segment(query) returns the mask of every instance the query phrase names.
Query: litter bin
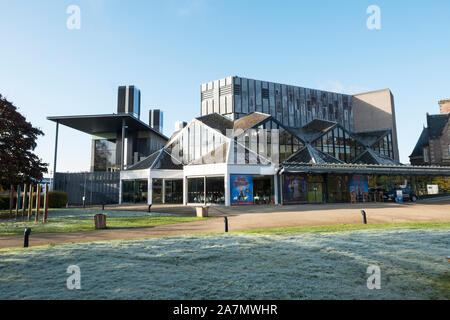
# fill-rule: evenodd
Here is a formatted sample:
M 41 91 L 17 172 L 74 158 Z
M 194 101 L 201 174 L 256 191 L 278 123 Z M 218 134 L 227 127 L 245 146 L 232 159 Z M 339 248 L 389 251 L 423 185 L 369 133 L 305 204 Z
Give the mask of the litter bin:
M 208 217 L 208 206 L 198 206 L 200 207 L 196 207 L 196 213 L 197 217 Z
M 106 229 L 106 215 L 104 214 L 95 214 L 94 217 L 95 229 Z

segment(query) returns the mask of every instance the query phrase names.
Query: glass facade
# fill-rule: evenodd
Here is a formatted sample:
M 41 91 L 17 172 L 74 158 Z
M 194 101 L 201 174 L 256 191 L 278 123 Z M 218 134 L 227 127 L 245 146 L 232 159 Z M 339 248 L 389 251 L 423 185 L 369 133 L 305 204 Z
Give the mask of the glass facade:
M 147 203 L 148 195 L 148 180 L 122 180 L 122 202 L 127 203 Z
M 354 174 L 336 174 L 330 173 L 318 174 L 286 173 L 283 176 L 282 190 L 283 204 L 318 203 L 326 202 L 331 203 L 344 203 L 351 202 L 352 196 L 355 202 L 361 202 L 366 201 L 371 202 L 375 201 L 380 202 L 387 200 L 382 196 L 400 189 L 410 189 L 419 197 L 430 197 L 441 194 L 450 194 L 450 176 L 399 175 L 376 175 Z
M 232 159 L 235 164 L 264 164 L 271 160 L 280 162 L 281 163 L 304 146 L 303 142 L 294 135 L 290 133 L 276 122 L 269 120 L 254 128 L 248 130 L 240 136 L 234 139 L 234 150 Z
M 161 179 L 152 179 L 152 204 L 155 204 L 162 203 L 163 197 L 162 188 L 163 180 Z
M 364 147 L 361 144 L 351 137 L 351 135 L 340 127 L 338 126 L 333 129 L 329 131 L 319 138 L 312 143 L 313 146 L 318 149 L 325 153 L 327 153 L 335 158 L 347 163 L 351 163 L 364 151 Z
M 265 176 L 253 175 L 253 200 L 255 204 L 272 204 L 274 201 L 274 176 Z
M 103 139 L 99 140 L 94 140 L 94 172 L 104 171 L 102 172 L 109 171 L 113 171 L 116 166 L 116 140 L 112 139 Z
M 178 179 L 176 180 L 164 180 L 165 190 L 164 195 L 165 203 L 182 203 L 183 201 L 183 181 L 182 179 Z
M 225 195 L 224 176 L 220 177 L 210 177 L 188 178 L 188 203 L 195 203 L 218 204 L 225 204 Z
M 349 175 L 344 175 L 328 174 L 326 178 L 327 182 L 327 202 L 350 202 L 349 195 Z
M 380 139 L 373 147 L 372 145 L 372 149 L 380 155 L 385 156 L 390 158 L 394 158 L 392 142 L 392 136 L 393 135 L 389 134 Z
M 203 203 L 206 201 L 205 200 L 204 177 L 200 177 L 202 178 L 189 178 L 187 179 L 188 187 L 188 192 L 187 196 L 188 200 L 187 199 L 188 203 Z
M 216 204 L 225 204 L 225 193 L 224 178 L 222 177 L 206 177 L 206 201 L 207 203 Z
M 198 122 L 192 122 L 189 126 L 184 128 L 177 138 L 172 142 L 168 148 L 168 151 L 171 152 L 174 157 L 180 161 L 187 164 L 202 157 L 224 145 L 226 141 L 225 137 L 219 132 L 204 125 Z M 225 157 L 220 157 L 219 154 L 214 158 L 216 164 L 225 162 Z

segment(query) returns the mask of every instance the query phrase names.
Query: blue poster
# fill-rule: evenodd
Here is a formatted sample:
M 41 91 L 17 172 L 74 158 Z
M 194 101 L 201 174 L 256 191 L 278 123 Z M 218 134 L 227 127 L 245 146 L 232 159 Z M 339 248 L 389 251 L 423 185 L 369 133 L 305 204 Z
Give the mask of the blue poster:
M 359 175 L 353 175 L 353 176 L 349 184 L 350 193 L 354 192 L 357 198 L 362 196 L 363 194 L 368 192 L 368 180 L 367 176 Z
M 231 202 L 230 200 L 231 205 L 236 205 L 253 204 L 253 182 L 252 175 L 230 175 L 230 190 Z

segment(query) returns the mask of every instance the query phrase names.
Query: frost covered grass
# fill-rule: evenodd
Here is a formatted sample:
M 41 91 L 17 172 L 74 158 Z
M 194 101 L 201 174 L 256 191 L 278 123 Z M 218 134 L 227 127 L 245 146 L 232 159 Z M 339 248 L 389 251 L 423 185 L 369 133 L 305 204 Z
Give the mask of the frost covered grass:
M 0 299 L 450 299 L 449 278 L 450 265 L 444 257 L 449 256 L 450 238 L 450 229 L 433 230 L 396 228 L 387 229 L 356 230 L 340 232 L 307 232 L 263 235 L 249 233 L 175 237 L 153 239 L 64 245 L 26 250 L 9 250 L 0 254 Z M 78 265 L 81 270 L 81 290 L 67 290 L 66 285 L 66 270 L 69 265 Z M 366 284 L 369 276 L 366 272 L 368 265 L 378 265 L 381 269 L 381 290 L 368 290 Z
M 13 219 L 7 220 L 0 220 L 0 235 L 23 234 L 24 228 L 31 227 L 33 233 L 64 232 L 83 231 L 94 230 L 94 223 L 93 216 L 98 213 L 103 213 L 107 215 L 107 224 L 108 228 L 123 228 L 153 226 L 164 224 L 187 222 L 200 220 L 203 218 L 181 216 L 172 214 L 166 214 L 153 212 L 151 213 L 135 211 L 97 210 L 69 209 L 49 210 L 49 218 L 46 223 L 38 222 L 34 222 L 34 216 L 31 221 L 22 221 L 20 217 L 17 221 Z
M 278 228 L 256 229 L 241 231 L 236 231 L 236 233 L 243 233 L 267 235 L 284 235 L 289 233 L 310 232 L 334 232 L 358 230 L 379 229 L 405 228 L 412 229 L 433 230 L 450 229 L 450 222 L 443 222 L 431 223 L 427 222 L 425 223 L 413 222 L 411 223 L 395 223 L 373 224 L 336 225 L 320 226 L 293 227 L 283 228 Z

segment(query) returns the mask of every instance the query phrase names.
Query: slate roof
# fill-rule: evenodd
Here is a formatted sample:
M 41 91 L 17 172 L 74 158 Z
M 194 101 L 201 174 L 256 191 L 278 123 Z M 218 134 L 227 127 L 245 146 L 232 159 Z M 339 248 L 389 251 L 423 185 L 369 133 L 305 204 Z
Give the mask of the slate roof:
M 234 123 L 233 125 L 233 121 L 226 117 L 217 113 L 214 113 L 195 118 L 211 128 L 215 129 L 219 131 L 224 135 L 226 135 L 226 130 L 229 129 L 233 129 Z
M 322 135 L 324 133 L 335 127 L 338 124 L 335 122 L 324 120 L 315 119 L 310 122 L 301 128 L 299 129 L 292 129 L 297 135 L 307 142 L 312 142 Z
M 389 129 L 379 129 L 381 130 L 376 130 L 368 131 L 353 133 L 353 136 L 360 142 L 364 145 L 369 147 L 374 145 L 380 138 L 391 132 L 391 130 Z
M 383 165 L 387 165 L 388 166 L 392 165 L 397 166 L 402 164 L 388 157 L 377 154 L 376 152 L 369 148 L 365 151 L 359 156 L 355 159 L 354 163 L 359 164 Z
M 162 150 L 162 149 L 159 150 L 153 153 L 147 157 L 131 166 L 127 167 L 126 171 L 127 170 L 141 170 L 150 168 L 153 164 L 154 162 L 160 154 Z
M 445 114 L 431 115 L 427 114 L 427 125 L 429 137 L 431 139 L 436 139 L 440 137 L 442 133 L 442 131 L 446 124 L 449 118 L 449 114 Z
M 146 158 L 131 166 L 126 169 L 127 171 L 132 170 L 156 169 L 171 169 L 175 170 L 179 169 L 183 169 L 182 163 L 177 159 L 171 156 L 170 152 L 167 149 L 163 148 L 158 151 L 152 154 Z
M 319 150 L 308 144 L 285 160 L 283 164 L 298 163 L 323 164 L 330 163 L 345 163 L 340 160 L 335 158 L 330 155 Z
M 428 128 L 423 128 L 422 132 L 416 144 L 410 157 L 423 156 L 423 148 L 427 146 L 428 146 L 429 142 Z
M 244 131 L 249 129 L 252 128 L 268 118 L 271 117 L 270 115 L 258 112 L 253 112 L 239 119 L 234 122 L 234 129 L 235 131 L 239 130 L 243 130 Z

